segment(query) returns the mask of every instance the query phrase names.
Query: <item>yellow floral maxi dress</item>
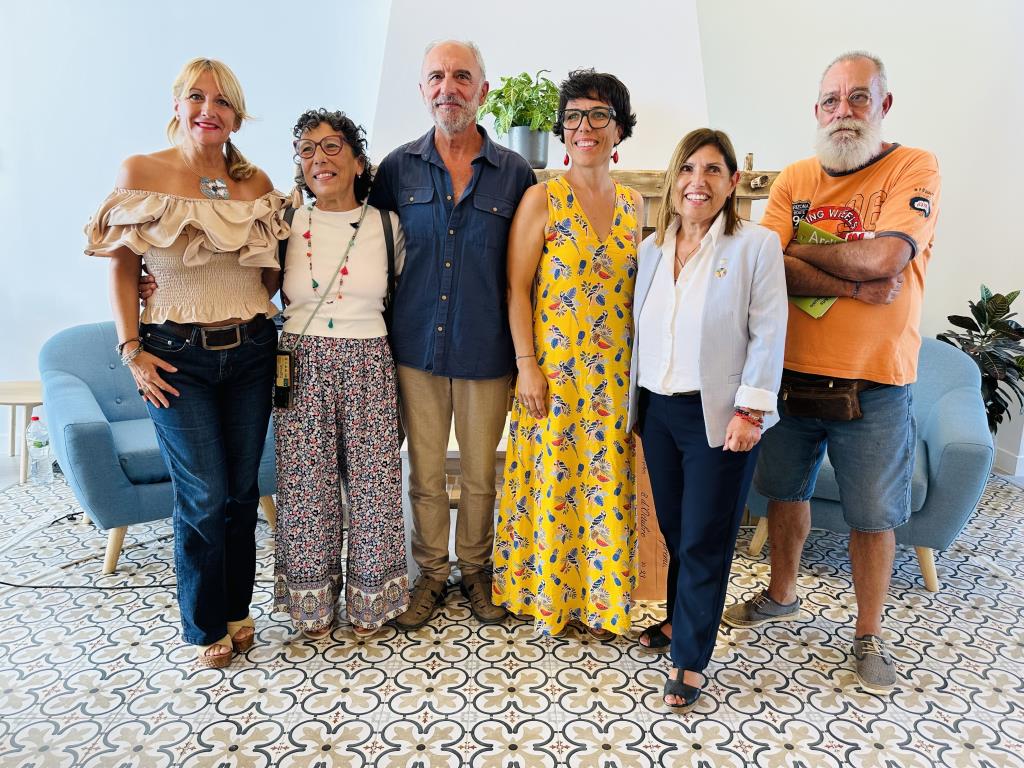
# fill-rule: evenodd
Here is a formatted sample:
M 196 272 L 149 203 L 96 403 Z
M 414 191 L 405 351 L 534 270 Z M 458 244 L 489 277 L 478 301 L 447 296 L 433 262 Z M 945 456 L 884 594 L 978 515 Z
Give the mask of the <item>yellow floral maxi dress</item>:
M 613 225 L 607 240 L 600 242 L 568 184 L 562 177 L 546 181 L 549 216 L 534 288 L 534 350 L 548 384 L 548 414 L 537 420 L 516 400 L 513 406 L 494 552 L 494 600 L 516 614 L 534 616 L 549 633 L 558 633 L 570 620 L 622 634 L 629 629 L 636 543 L 632 441 L 626 430 L 630 357 L 633 337 L 632 303 L 636 270 L 636 211 L 629 190 L 616 183 Z

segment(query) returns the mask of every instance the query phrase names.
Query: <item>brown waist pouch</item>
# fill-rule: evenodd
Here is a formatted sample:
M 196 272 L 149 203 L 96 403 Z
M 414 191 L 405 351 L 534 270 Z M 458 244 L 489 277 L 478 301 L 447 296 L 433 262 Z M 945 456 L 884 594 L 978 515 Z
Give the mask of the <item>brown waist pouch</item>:
M 780 390 L 783 411 L 784 415 L 835 421 L 850 421 L 860 419 L 862 415 L 859 392 L 885 385 L 862 379 L 848 379 L 829 377 L 784 370 Z

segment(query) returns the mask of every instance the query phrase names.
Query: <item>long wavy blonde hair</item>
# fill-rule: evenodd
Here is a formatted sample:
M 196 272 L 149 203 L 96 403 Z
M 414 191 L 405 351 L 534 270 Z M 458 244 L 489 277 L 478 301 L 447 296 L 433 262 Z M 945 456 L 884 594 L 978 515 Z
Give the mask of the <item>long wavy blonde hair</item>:
M 238 125 L 253 117 L 246 111 L 244 95 L 239 81 L 228 66 L 217 60 L 199 57 L 193 59 L 186 63 L 172 85 L 172 95 L 177 100 L 185 98 L 188 92 L 203 73 L 208 72 L 213 76 L 221 93 L 228 101 L 235 114 Z M 234 180 L 238 181 L 250 178 L 258 169 L 247 160 L 229 138 L 225 145 L 225 157 L 229 176 Z M 183 137 L 178 117 L 174 114 L 167 125 L 166 133 L 171 144 L 178 146 Z

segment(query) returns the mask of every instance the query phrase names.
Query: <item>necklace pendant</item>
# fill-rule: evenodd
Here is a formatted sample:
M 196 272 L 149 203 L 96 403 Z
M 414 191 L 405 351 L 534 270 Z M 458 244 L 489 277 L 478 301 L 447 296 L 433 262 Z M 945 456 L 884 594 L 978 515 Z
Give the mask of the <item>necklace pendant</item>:
M 229 199 L 229 191 L 226 182 L 220 178 L 212 178 L 205 176 L 201 176 L 199 185 L 201 193 L 207 198 L 212 199 L 225 200 Z

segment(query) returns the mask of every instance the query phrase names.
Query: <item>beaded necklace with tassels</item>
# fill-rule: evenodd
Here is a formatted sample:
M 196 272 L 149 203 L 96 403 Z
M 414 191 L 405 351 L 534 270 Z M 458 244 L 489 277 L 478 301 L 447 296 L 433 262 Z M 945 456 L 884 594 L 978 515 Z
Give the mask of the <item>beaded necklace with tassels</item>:
M 323 296 L 318 293 L 319 283 L 313 275 L 313 237 L 312 239 L 314 201 L 306 205 L 309 218 L 307 231 L 302 235 L 306 242 L 306 253 L 313 293 L 321 298 L 321 303 L 331 304 L 343 298 L 342 289 L 344 279 L 349 273 L 347 262 L 367 209 L 367 202 L 363 202 L 358 221 L 353 226 L 354 230 L 340 262 L 336 273 L 332 275 L 332 279 Z M 330 293 L 335 277 L 338 281 L 336 298 L 326 299 L 326 295 Z M 327 328 L 334 328 L 333 318 L 328 318 Z

